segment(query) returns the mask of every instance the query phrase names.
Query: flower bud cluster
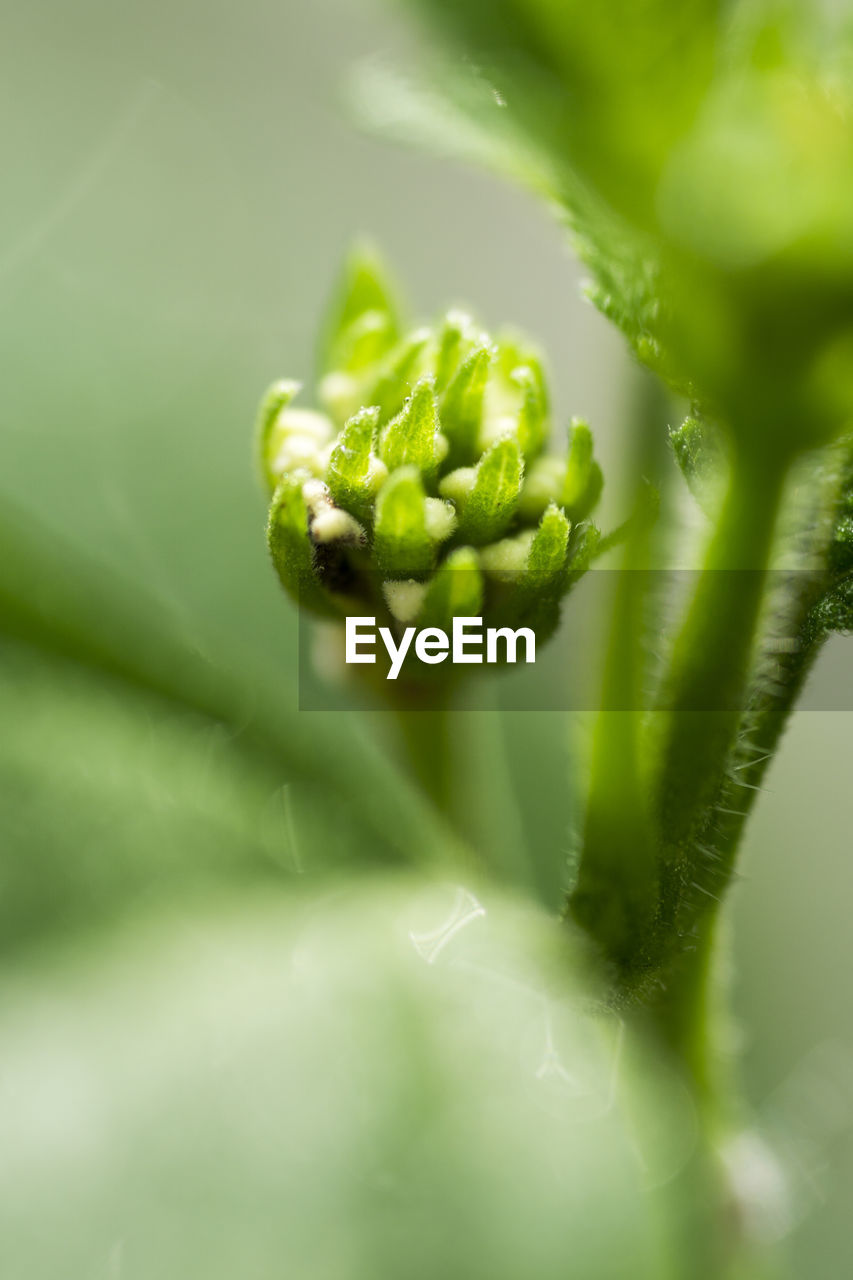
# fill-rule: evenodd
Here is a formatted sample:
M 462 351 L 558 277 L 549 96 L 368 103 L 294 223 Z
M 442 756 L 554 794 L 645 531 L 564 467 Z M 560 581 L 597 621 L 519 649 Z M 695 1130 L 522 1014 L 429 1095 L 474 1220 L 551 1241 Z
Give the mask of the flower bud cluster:
M 387 624 L 450 627 L 454 616 L 479 616 L 496 625 L 534 625 L 547 634 L 557 623 L 561 598 L 589 565 L 600 539 L 588 520 L 603 484 L 588 425 L 575 419 L 564 457 L 549 452 L 551 425 L 547 386 L 540 358 L 525 340 L 510 334 L 493 339 L 463 313 L 450 310 L 437 326 L 404 331 L 381 269 L 368 254 L 352 256 L 328 332 L 316 409 L 298 405 L 298 382 L 274 382 L 261 403 L 257 433 L 261 471 L 270 496 L 268 543 L 282 585 L 301 605 L 324 616 L 379 615 Z

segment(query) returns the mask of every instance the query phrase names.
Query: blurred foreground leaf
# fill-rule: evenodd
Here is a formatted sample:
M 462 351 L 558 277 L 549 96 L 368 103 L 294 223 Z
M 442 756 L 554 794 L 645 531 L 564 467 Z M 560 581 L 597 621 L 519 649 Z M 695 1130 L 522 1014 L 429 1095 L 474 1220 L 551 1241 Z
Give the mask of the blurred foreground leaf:
M 4 892 L 0 901 L 0 950 L 68 926 L 85 928 L 146 897 L 172 898 L 197 880 L 224 879 L 235 884 L 260 875 L 284 884 L 295 874 L 312 878 L 342 864 L 442 862 L 459 844 L 353 715 L 299 714 L 289 702 L 279 672 L 269 672 L 248 649 L 244 663 L 218 662 L 188 645 L 158 610 L 157 603 L 26 520 L 7 516 L 0 522 L 0 718 L 0 840 Z
M 362 115 L 371 126 L 487 164 L 529 184 L 560 206 L 593 278 L 589 296 L 624 333 L 638 357 L 720 421 L 743 451 L 791 453 L 829 441 L 843 429 L 853 411 L 850 314 L 853 295 L 853 139 L 850 74 L 853 28 L 844 7 L 754 0 L 732 6 L 714 0 L 584 3 L 580 0 L 408 0 L 407 7 L 422 10 L 447 46 L 447 60 L 431 67 L 428 90 L 368 66 L 356 91 Z
M 635 1280 L 665 1280 L 653 1183 L 676 1172 L 692 1144 L 691 1116 L 669 1080 L 669 1107 L 655 1119 L 655 1164 L 644 1169 L 635 1143 L 644 1121 L 612 1017 L 593 1017 L 570 976 L 577 963 L 564 930 L 546 917 L 499 901 L 483 906 L 469 891 L 374 882 L 285 910 L 267 904 L 229 913 L 216 909 L 175 931 L 167 917 L 98 947 L 83 959 L 6 979 L 0 993 L 0 1148 L 0 1270 L 32 1280 L 77 1280 L 117 1271 L 125 1280 L 299 1276 L 335 1280 L 515 1280 L 519 1278 L 624 1280 L 626 1257 Z

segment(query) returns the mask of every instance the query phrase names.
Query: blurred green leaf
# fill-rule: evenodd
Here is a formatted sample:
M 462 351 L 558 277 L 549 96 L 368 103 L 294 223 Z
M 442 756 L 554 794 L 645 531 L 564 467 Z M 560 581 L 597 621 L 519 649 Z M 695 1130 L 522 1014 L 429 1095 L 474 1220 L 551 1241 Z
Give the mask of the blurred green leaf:
M 645 1117 L 635 1071 L 620 1054 L 614 1016 L 594 1017 L 573 976 L 579 963 L 563 928 L 543 915 L 489 897 L 484 906 L 470 890 L 371 882 L 357 889 L 343 882 L 326 902 L 196 910 L 191 928 L 168 914 L 95 947 L 71 965 L 66 958 L 2 983 L 0 1090 L 0 1267 L 30 1280 L 81 1280 L 111 1267 L 134 1277 L 324 1276 L 331 1280 L 472 1280 L 563 1279 L 567 1275 L 623 1280 L 626 1256 L 636 1280 L 662 1280 L 667 1274 L 659 1202 L 648 1186 L 677 1171 L 693 1145 L 691 1111 L 668 1074 L 669 1106 Z M 637 1123 L 656 1129 L 653 1164 L 645 1167 L 636 1145 Z
M 459 843 L 354 716 L 341 713 L 331 717 L 296 712 L 278 668 L 268 669 L 250 649 L 226 663 L 200 653 L 169 627 L 155 601 L 73 551 L 59 536 L 34 527 L 32 518 L 6 512 L 0 513 L 3 555 L 0 561 L 0 710 L 4 725 L 0 764 L 0 804 L 7 890 L 0 913 L 1 947 L 67 926 L 84 927 L 127 909 L 140 893 L 168 897 L 183 885 L 222 878 L 235 883 L 258 877 L 322 876 L 339 862 L 437 862 L 462 855 Z
M 658 0 L 639 6 L 627 0 L 594 6 L 536 0 L 412 0 L 445 38 L 451 56 L 426 92 L 388 94 L 384 111 L 391 130 L 452 147 L 455 126 L 459 153 L 499 168 L 561 204 L 581 256 L 594 273 L 589 296 L 623 331 L 638 357 L 712 414 L 743 450 L 795 452 L 829 440 L 843 429 L 853 410 L 853 384 L 849 359 L 853 289 L 853 136 L 849 71 L 853 26 L 826 6 L 753 4 L 731 7 L 714 0 Z

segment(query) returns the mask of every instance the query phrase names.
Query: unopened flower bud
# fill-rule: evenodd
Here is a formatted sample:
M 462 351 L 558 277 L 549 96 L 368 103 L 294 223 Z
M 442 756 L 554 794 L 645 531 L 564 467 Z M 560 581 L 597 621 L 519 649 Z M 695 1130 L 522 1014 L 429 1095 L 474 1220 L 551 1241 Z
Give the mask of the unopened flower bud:
M 585 521 L 598 499 L 602 483 L 588 425 L 574 421 L 567 455 L 549 453 L 550 415 L 546 378 L 539 355 L 523 337 L 489 337 L 465 313 L 451 310 L 435 328 L 401 329 L 397 305 L 375 258 L 361 253 L 351 259 L 327 329 L 318 396 L 322 411 L 293 404 L 301 386 L 291 380 L 274 383 L 261 404 L 257 430 L 262 474 L 271 496 L 268 543 L 283 586 L 312 612 L 341 617 L 362 610 L 393 628 L 410 625 L 450 628 L 455 616 L 482 616 L 505 625 L 546 618 L 550 630 L 559 614 L 560 599 L 590 565 L 600 538 Z

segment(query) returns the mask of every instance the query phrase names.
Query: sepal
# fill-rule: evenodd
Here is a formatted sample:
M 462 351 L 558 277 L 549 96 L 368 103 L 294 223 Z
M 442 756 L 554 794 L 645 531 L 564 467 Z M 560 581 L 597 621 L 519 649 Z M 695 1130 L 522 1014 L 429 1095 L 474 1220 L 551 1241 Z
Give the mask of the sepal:
M 335 502 L 361 520 L 369 520 L 375 497 L 380 485 L 387 475 L 387 468 L 373 452 L 373 448 L 379 416 L 379 409 L 375 406 L 358 411 L 346 424 L 331 454 L 327 475 L 329 489 Z
M 517 440 L 506 439 L 496 443 L 482 458 L 477 466 L 470 492 L 462 504 L 459 515 L 459 535 L 474 545 L 482 545 L 500 537 L 510 524 L 517 506 L 523 477 L 523 460 Z

